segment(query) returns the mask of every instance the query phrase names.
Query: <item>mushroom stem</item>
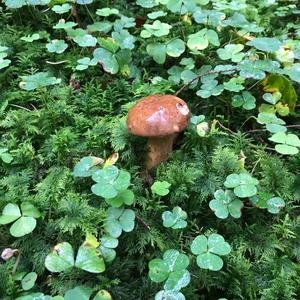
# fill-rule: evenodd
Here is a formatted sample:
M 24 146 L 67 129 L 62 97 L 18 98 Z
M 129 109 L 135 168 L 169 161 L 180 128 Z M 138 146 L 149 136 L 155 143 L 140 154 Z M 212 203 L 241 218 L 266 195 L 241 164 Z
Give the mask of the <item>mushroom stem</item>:
M 148 151 L 146 161 L 146 170 L 150 170 L 158 165 L 160 162 L 165 161 L 168 159 L 171 152 L 175 136 L 177 136 L 174 134 L 173 134 L 161 137 L 149 137 L 147 147 L 148 145 Z

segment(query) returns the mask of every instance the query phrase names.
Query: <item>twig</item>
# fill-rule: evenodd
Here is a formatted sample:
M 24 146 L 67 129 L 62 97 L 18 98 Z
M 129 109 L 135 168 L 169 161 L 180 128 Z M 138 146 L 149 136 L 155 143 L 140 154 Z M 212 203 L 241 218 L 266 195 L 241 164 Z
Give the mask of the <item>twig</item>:
M 185 89 L 191 84 L 195 81 L 204 76 L 207 75 L 222 73 L 227 72 L 231 72 L 236 71 L 236 68 L 232 68 L 232 69 L 216 71 L 210 71 L 197 76 L 189 81 L 178 90 L 174 95 L 177 96 Z
M 55 62 L 47 61 L 45 62 L 52 65 L 54 65 L 62 64 L 68 61 L 64 60 L 62 61 Z
M 262 132 L 267 131 L 267 129 L 255 129 L 247 131 L 244 133 Z M 288 128 L 291 128 L 300 129 L 300 125 L 288 125 L 284 127 Z
M 136 219 L 141 223 L 149 230 L 150 230 L 150 226 L 140 217 L 137 215 L 136 214 Z
M 31 110 L 22 106 L 21 106 L 14 104 L 10 104 L 10 106 L 16 107 L 22 109 L 27 110 L 25 111 L 31 112 Z
M 221 123 L 217 120 L 215 120 L 216 125 L 217 124 L 223 129 L 231 133 L 231 134 L 235 134 L 235 132 L 234 132 L 230 129 L 226 127 Z

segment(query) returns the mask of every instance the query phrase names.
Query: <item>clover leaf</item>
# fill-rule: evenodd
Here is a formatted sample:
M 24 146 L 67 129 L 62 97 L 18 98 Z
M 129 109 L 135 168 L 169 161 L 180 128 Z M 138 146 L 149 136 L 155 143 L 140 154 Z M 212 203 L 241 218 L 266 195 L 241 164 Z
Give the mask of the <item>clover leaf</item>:
M 88 31 L 93 32 L 102 32 L 107 33 L 111 30 L 113 25 L 112 23 L 107 21 L 102 21 L 104 22 L 96 22 L 87 26 Z
M 72 175 L 76 177 L 88 177 L 92 176 L 93 172 L 95 171 L 93 167 L 103 163 L 105 161 L 101 158 L 92 156 L 88 156 L 80 159 L 80 160 L 75 166 Z
M 53 29 L 62 29 L 67 30 L 71 29 L 77 25 L 77 23 L 71 21 L 65 22 L 64 18 L 63 20 L 62 18 L 57 24 L 53 26 Z
M 91 35 L 89 34 L 83 34 L 85 35 L 80 35 L 76 36 L 73 40 L 81 47 L 95 47 L 97 43 L 97 39 Z
M 243 82 L 244 84 L 245 79 L 241 77 L 233 77 L 228 81 L 223 83 L 225 89 L 234 92 L 238 92 L 244 89 Z
M 173 249 L 168 249 L 164 254 L 162 259 L 157 259 L 159 258 L 154 259 L 149 262 L 149 276 L 152 281 L 157 282 L 162 282 L 166 280 L 164 287 L 164 291 L 178 291 L 182 288 L 187 286 L 190 281 L 190 274 L 186 269 L 189 264 L 189 259 L 187 255 L 183 254 L 178 251 Z
M 267 201 L 267 209 L 270 213 L 275 214 L 279 213 L 282 208 L 285 207 L 285 202 L 282 198 L 278 197 L 274 197 L 268 200 Z
M 68 47 L 64 40 L 52 40 L 51 42 L 46 44 L 46 47 L 49 52 L 53 52 L 59 54 L 63 53 Z
M 155 296 L 155 300 L 184 300 L 186 299 L 184 295 L 181 292 L 177 291 L 167 290 L 169 291 L 163 290 L 161 291 L 159 291 Z
M 103 236 L 100 240 L 100 245 L 99 249 L 105 261 L 109 262 L 113 261 L 116 256 L 116 251 L 113 249 L 117 247 L 119 243 L 118 239 L 112 237 L 108 235 L 105 236 Z
M 169 192 L 169 188 L 171 185 L 171 184 L 165 181 L 157 181 L 152 184 L 151 189 L 152 193 L 156 194 L 160 196 L 164 196 L 168 194 Z
M 104 259 L 100 255 L 100 251 L 96 249 L 95 245 L 90 244 L 87 239 L 79 248 L 77 253 L 76 260 L 74 260 L 74 252 L 72 246 L 67 242 L 63 242 L 56 245 L 50 254 L 47 255 L 45 262 L 45 267 L 50 271 L 56 273 L 62 272 L 72 268 L 74 266 L 91 273 L 102 273 L 105 269 Z
M 22 37 L 21 36 L 21 40 L 25 41 L 26 42 L 32 43 L 33 41 L 38 40 L 40 39 L 40 35 L 38 33 L 34 33 L 34 34 Z
M 122 231 L 129 232 L 133 230 L 135 223 L 135 215 L 134 211 L 130 209 L 118 208 L 110 207 L 107 211 L 107 218 L 104 223 L 104 228 L 107 233 L 113 238 L 117 238 L 121 235 Z
M 278 153 L 288 155 L 294 155 L 298 153 L 299 153 L 300 144 L 300 140 L 298 136 L 294 134 L 285 134 L 287 133 L 280 131 L 282 132 L 277 132 L 270 137 L 269 140 L 274 142 L 278 144 L 275 147 L 275 149 Z
M 145 24 L 143 25 L 145 29 L 143 31 L 142 29 L 141 36 L 143 38 L 148 38 L 152 36 L 153 35 L 157 37 L 168 35 L 172 26 L 166 23 L 164 23 L 159 20 L 156 20 L 152 23 L 154 24 Z
M 229 214 L 230 215 L 235 218 L 239 218 L 241 215 L 241 210 L 243 206 L 243 202 L 235 197 L 232 193 L 232 192 L 227 190 L 225 191 L 221 190 L 217 190 L 214 194 L 215 199 L 213 199 L 209 202 L 209 206 L 214 212 L 217 217 L 223 219 L 227 218 Z
M 148 18 L 152 19 L 156 19 L 160 17 L 168 15 L 167 14 L 167 13 L 163 11 L 155 11 L 147 14 Z
M 97 9 L 96 13 L 97 15 L 106 17 L 112 15 L 117 15 L 119 14 L 119 10 L 114 8 L 110 8 L 106 7 L 107 8 Z
M 130 184 L 130 175 L 128 172 L 121 170 L 119 171 L 117 167 L 112 165 L 102 168 L 104 169 L 96 170 L 92 175 L 92 179 L 96 182 L 91 189 L 93 193 L 104 198 L 108 199 L 115 198 L 118 194 L 120 192 L 126 191 Z M 132 195 L 127 194 L 119 195 L 119 198 L 124 199 L 125 202 L 132 202 Z M 116 202 L 121 201 L 119 200 L 115 200 Z
M 192 34 L 188 36 L 187 46 L 193 51 L 203 50 L 207 48 L 209 44 L 210 43 L 215 46 L 219 46 L 220 44 L 219 40 L 218 35 L 214 30 L 204 28 L 196 33 Z
M 65 3 L 61 5 L 54 5 L 51 10 L 58 14 L 63 14 L 68 12 L 72 7 L 69 3 Z
M 232 99 L 232 106 L 235 107 L 242 107 L 247 110 L 251 110 L 255 108 L 256 106 L 256 100 L 254 96 L 249 92 L 248 91 L 244 91 L 243 90 L 242 95 L 235 95 Z
M 215 96 L 219 95 L 223 92 L 224 88 L 224 86 L 222 85 L 218 85 L 218 81 L 216 80 L 211 80 L 207 82 L 206 82 L 201 85 L 201 89 L 197 91 L 197 95 L 203 98 L 208 98 L 211 96 Z
M 0 148 L 0 159 L 4 162 L 8 164 L 12 162 L 13 160 L 13 156 L 9 153 L 8 152 L 8 148 Z
M 50 76 L 47 72 L 39 72 L 35 74 L 27 76 L 21 76 L 22 80 L 20 83 L 20 87 L 23 89 L 28 90 L 33 90 L 39 88 L 57 84 L 61 83 L 61 79 L 59 79 L 55 77 Z
M 116 31 L 112 32 L 112 38 L 119 44 L 121 49 L 128 49 L 132 50 L 135 46 L 134 44 L 136 40 L 136 38 L 127 31 L 129 30 L 126 30 L 122 29 L 121 31 L 117 32 Z
M 256 38 L 248 42 L 247 43 L 248 46 L 253 46 L 259 50 L 267 52 L 273 52 L 279 50 L 282 45 L 282 44 L 278 39 L 274 38 L 264 37 L 260 37 L 262 38 Z
M 17 237 L 21 237 L 32 232 L 36 226 L 36 220 L 40 215 L 39 211 L 29 202 L 23 202 L 21 205 L 21 212 L 18 205 L 10 203 L 5 206 L 2 213 L 2 216 L 0 216 L 0 224 L 5 225 L 14 222 L 10 228 L 10 232 L 12 236 Z
M 214 271 L 219 271 L 223 266 L 223 259 L 219 256 L 229 254 L 231 250 L 230 246 L 224 239 L 221 235 L 213 233 L 208 238 L 204 235 L 198 235 L 193 241 L 191 245 L 191 250 L 193 254 L 197 255 L 197 264 L 200 268 L 207 269 Z
M 77 61 L 78 65 L 76 66 L 76 70 L 77 70 L 81 71 L 86 69 L 90 66 L 94 66 L 97 65 L 97 60 L 95 59 L 91 59 L 88 57 L 83 57 L 85 58 L 79 59 Z
M 114 74 L 118 73 L 119 69 L 119 64 L 116 58 L 115 54 L 114 54 L 108 50 L 103 48 L 97 48 L 99 49 L 95 49 L 93 53 L 94 58 L 101 64 L 104 70 L 105 71 L 109 73 Z
M 21 283 L 22 289 L 26 291 L 31 289 L 35 284 L 35 282 L 37 278 L 37 273 L 33 272 L 31 272 L 27 274 L 22 278 Z
M 245 45 L 239 44 L 228 44 L 223 48 L 219 48 L 217 51 L 218 56 L 223 60 L 230 60 L 233 62 L 240 62 L 243 58 L 245 54 L 240 52 L 243 50 L 244 46 Z
M 256 194 L 257 190 L 256 185 L 258 185 L 258 180 L 254 178 L 250 175 L 246 173 L 242 173 L 238 174 L 234 173 L 227 176 L 226 180 L 224 183 L 225 187 L 234 189 L 234 194 L 239 197 L 241 198 L 245 198 L 250 197 Z
M 173 208 L 172 212 L 170 211 L 165 211 L 162 215 L 163 222 L 163 226 L 168 228 L 170 227 L 174 229 L 179 229 L 184 228 L 187 226 L 187 222 L 185 221 L 187 218 L 187 213 L 184 211 L 178 206 L 177 206 Z

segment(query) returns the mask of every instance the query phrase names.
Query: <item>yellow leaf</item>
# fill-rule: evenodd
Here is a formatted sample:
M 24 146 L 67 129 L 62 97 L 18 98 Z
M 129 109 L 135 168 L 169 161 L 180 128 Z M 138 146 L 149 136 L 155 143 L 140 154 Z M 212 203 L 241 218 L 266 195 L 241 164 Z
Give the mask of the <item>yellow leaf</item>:
M 92 246 L 90 247 L 96 248 L 98 247 L 100 243 L 98 242 L 96 237 L 89 233 L 88 233 L 86 237 L 86 239 L 84 243 L 84 245 L 85 245 Z
M 111 154 L 106 160 L 104 164 L 104 167 L 107 167 L 115 164 L 117 161 L 119 157 L 119 155 L 116 151 L 116 153 Z
M 272 93 L 276 92 L 280 92 L 282 94 L 282 98 L 281 99 L 283 104 L 286 104 L 292 113 L 295 109 L 296 104 L 297 100 L 297 95 L 293 85 L 289 79 L 282 75 L 274 74 L 270 74 L 263 80 L 262 84 L 264 87 L 264 91 Z

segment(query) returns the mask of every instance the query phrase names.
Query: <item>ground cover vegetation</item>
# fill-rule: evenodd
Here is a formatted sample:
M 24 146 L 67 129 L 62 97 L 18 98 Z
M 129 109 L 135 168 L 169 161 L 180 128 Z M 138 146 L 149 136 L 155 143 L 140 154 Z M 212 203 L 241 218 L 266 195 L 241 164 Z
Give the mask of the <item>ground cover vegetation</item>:
M 300 189 L 300 162 L 299 147 L 300 112 L 297 100 L 300 88 L 300 9 L 298 1 L 255 0 L 148 0 L 126 1 L 78 0 L 4 0 L 0 5 L 0 243 L 1 250 L 0 277 L 0 299 L 40 299 L 72 300 L 147 299 L 165 300 L 202 299 L 292 300 L 300 298 L 300 222 L 299 211 Z M 126 127 L 127 112 L 139 99 L 152 94 L 175 94 L 185 100 L 192 114 L 189 127 L 177 137 L 169 160 L 162 163 L 145 176 L 146 138 L 131 136 Z

